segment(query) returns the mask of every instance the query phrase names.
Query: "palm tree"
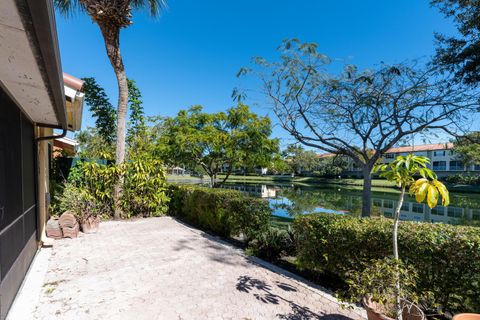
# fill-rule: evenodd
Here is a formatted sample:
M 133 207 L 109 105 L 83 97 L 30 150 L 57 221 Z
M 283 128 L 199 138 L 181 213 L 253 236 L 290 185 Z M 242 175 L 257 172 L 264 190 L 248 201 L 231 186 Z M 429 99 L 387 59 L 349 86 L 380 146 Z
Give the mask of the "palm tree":
M 65 16 L 69 16 L 77 11 L 86 12 L 99 27 L 104 39 L 107 55 L 114 70 L 117 79 L 119 94 L 117 114 L 116 164 L 119 165 L 123 163 L 125 158 L 125 138 L 128 92 L 128 84 L 119 44 L 120 32 L 122 28 L 125 28 L 132 24 L 132 10 L 138 9 L 147 8 L 153 17 L 157 17 L 166 6 L 166 0 L 54 0 L 56 8 Z M 124 177 L 120 177 L 119 181 L 115 187 L 114 196 L 116 206 L 115 213 L 115 218 L 119 219 L 122 213 L 118 204 L 121 194 L 121 183 Z

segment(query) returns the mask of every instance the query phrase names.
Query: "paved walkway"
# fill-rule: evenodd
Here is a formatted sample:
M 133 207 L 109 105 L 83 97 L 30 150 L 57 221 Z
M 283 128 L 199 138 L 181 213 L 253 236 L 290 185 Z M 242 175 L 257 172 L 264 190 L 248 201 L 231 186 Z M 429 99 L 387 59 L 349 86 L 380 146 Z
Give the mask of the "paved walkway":
M 241 251 L 197 230 L 184 225 L 168 217 L 124 222 L 105 222 L 97 234 L 83 235 L 77 239 L 56 241 L 49 260 L 49 264 L 33 319 L 132 319 L 136 320 L 149 319 L 326 319 L 362 319 L 363 313 L 358 310 L 342 309 L 331 296 L 286 276 L 259 265 L 243 255 Z

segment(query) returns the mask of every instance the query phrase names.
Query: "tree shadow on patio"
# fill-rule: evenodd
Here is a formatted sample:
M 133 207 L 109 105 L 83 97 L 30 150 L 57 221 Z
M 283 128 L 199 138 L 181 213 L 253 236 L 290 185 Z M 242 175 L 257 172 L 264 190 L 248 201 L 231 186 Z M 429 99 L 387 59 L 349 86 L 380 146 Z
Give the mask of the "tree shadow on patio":
M 279 304 L 283 302 L 288 304 L 291 308 L 291 312 L 284 314 L 279 314 L 275 315 L 280 319 L 287 320 L 312 320 L 316 319 L 320 320 L 351 320 L 347 317 L 339 314 L 319 314 L 312 311 L 307 306 L 302 306 L 277 294 L 274 293 L 272 286 L 261 280 L 248 276 L 241 276 L 237 279 L 236 290 L 246 293 L 252 293 L 256 299 L 264 303 Z M 298 290 L 291 285 L 281 282 L 276 282 L 277 287 L 287 292 L 295 292 Z

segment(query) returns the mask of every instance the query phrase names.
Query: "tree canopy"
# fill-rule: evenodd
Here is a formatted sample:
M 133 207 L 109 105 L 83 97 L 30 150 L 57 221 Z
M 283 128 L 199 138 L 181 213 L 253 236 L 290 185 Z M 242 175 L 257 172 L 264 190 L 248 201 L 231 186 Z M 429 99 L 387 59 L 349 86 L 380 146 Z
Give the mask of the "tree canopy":
M 95 125 L 97 132 L 104 140 L 107 144 L 111 144 L 115 141 L 116 135 L 116 112 L 112 104 L 111 104 L 105 91 L 92 76 L 87 78 L 83 78 L 84 84 L 85 101 L 88 106 L 90 111 L 95 119 Z
M 164 119 L 162 126 L 162 137 L 160 143 L 162 147 L 165 160 L 172 165 L 183 165 L 191 168 L 200 167 L 210 177 L 213 187 L 226 181 L 233 169 L 243 167 L 250 168 L 260 166 L 269 166 L 273 156 L 278 150 L 278 140 L 269 138 L 271 134 L 271 125 L 269 117 L 261 117 L 250 111 L 249 107 L 242 103 L 229 109 L 225 112 L 211 113 L 204 113 L 202 106 L 194 106 L 187 110 L 181 110 L 176 117 Z M 217 176 L 221 171 L 226 171 L 227 175 L 221 182 L 217 182 Z
M 344 65 L 343 71 L 339 73 L 330 72 L 333 60 L 317 51 L 316 43 L 302 43 L 295 39 L 284 41 L 279 48 L 280 59 L 270 62 L 262 58 L 255 58 L 255 68 L 241 70 L 240 75 L 251 72 L 255 73 L 262 82 L 264 91 L 282 127 L 304 145 L 339 155 L 349 156 L 363 170 L 364 182 L 364 202 L 362 214 L 369 215 L 371 207 L 371 170 L 379 158 L 389 149 L 406 137 L 416 133 L 424 133 L 438 130 L 453 134 L 460 134 L 472 112 L 477 112 L 478 94 L 473 92 L 467 87 L 452 82 L 448 74 L 440 75 L 437 67 L 423 66 L 418 62 L 405 63 L 393 65 L 382 64 L 375 68 L 362 71 L 352 65 Z
M 458 32 L 455 36 L 450 36 L 439 34 L 435 35 L 437 42 L 436 56 L 433 60 L 435 64 L 445 68 L 449 71 L 455 73 L 455 80 L 470 85 L 477 85 L 480 81 L 480 57 L 479 53 L 480 45 L 480 7 L 478 1 L 453 0 L 431 0 L 431 4 L 436 7 L 448 18 L 452 18 Z
M 128 124 L 127 135 L 127 141 L 128 145 L 132 147 L 137 137 L 139 138 L 144 135 L 147 128 L 146 124 L 142 98 L 141 92 L 134 80 L 128 78 L 128 106 L 130 111 Z
M 313 170 L 318 167 L 319 163 L 319 158 L 315 151 L 309 150 L 305 150 L 301 145 L 297 144 L 290 144 L 282 153 L 286 161 L 291 168 L 291 171 L 297 174 L 301 174 L 303 172 L 309 172 Z
M 454 149 L 455 153 L 459 156 L 463 163 L 469 165 L 476 164 L 480 164 L 480 132 L 472 132 L 464 136 L 457 138 L 454 144 Z

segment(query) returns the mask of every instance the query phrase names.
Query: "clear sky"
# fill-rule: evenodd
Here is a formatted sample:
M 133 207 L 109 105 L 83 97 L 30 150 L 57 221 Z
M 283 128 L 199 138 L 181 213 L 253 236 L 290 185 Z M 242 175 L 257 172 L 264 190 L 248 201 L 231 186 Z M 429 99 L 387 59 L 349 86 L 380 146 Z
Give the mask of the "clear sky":
M 121 48 L 128 77 L 136 80 L 143 95 L 144 105 L 147 115 L 173 116 L 180 110 L 199 103 L 209 112 L 224 110 L 234 104 L 231 98 L 232 89 L 240 84 L 235 75 L 242 66 L 248 66 L 252 56 L 275 57 L 275 51 L 282 39 L 296 37 L 303 41 L 318 42 L 320 51 L 334 58 L 346 59 L 362 68 L 374 66 L 380 62 L 393 63 L 415 58 L 432 56 L 434 49 L 434 31 L 450 34 L 455 31 L 452 24 L 441 16 L 435 8 L 430 8 L 428 0 L 293 0 L 245 0 L 241 1 L 221 0 L 170 0 L 168 9 L 157 19 L 152 19 L 143 12 L 134 12 L 134 24 L 121 33 Z M 106 55 L 102 38 L 98 28 L 86 15 L 79 13 L 67 19 L 57 13 L 57 25 L 63 70 L 78 77 L 93 76 L 107 91 L 115 107 L 117 102 L 117 90 L 115 77 Z M 262 101 L 250 101 L 255 112 L 262 114 L 272 114 Z M 276 127 L 273 132 L 276 136 L 288 139 L 288 135 L 280 128 Z M 83 125 L 93 125 L 89 112 L 85 111 Z M 242 87 L 250 88 L 256 84 L 242 81 Z

